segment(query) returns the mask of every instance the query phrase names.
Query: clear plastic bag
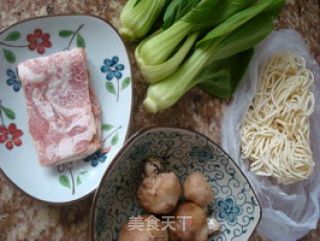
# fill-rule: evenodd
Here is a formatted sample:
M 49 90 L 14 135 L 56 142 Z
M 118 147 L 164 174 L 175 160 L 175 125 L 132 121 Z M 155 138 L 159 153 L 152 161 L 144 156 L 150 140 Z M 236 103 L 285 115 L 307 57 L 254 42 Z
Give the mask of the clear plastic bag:
M 293 30 L 280 30 L 273 32 L 262 42 L 256 47 L 255 52 L 247 71 L 238 88 L 231 103 L 224 114 L 221 131 L 222 145 L 225 150 L 231 155 L 245 173 L 252 185 L 257 195 L 263 210 L 261 222 L 257 230 L 259 234 L 273 241 L 294 241 L 302 237 L 312 229 L 315 229 L 319 218 L 320 178 L 320 67 L 309 52 L 309 50 L 300 34 Z M 241 158 L 240 147 L 240 125 L 247 112 L 258 86 L 258 67 L 276 53 L 284 51 L 289 51 L 297 54 L 305 58 L 307 66 L 315 75 L 315 82 L 312 90 L 316 100 L 316 110 L 312 115 L 310 121 L 310 132 L 311 146 L 313 153 L 315 164 L 315 168 L 312 176 L 308 180 L 285 186 L 273 184 L 268 178 L 264 178 L 257 176 L 249 171 L 247 163 Z

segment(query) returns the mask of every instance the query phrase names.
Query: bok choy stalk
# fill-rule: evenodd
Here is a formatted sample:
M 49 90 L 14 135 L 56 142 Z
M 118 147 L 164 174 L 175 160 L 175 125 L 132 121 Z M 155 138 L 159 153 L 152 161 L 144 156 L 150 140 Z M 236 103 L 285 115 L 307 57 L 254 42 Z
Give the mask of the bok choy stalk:
M 146 81 L 150 83 L 154 83 L 166 78 L 167 77 L 176 70 L 185 58 L 186 53 L 189 52 L 192 47 L 196 41 L 198 35 L 199 34 L 195 33 L 189 36 L 183 44 L 173 56 L 165 62 L 157 65 L 145 65 L 141 66 L 141 69 L 143 73 L 143 75 Z M 140 59 L 139 52 L 141 48 L 140 44 L 136 49 L 135 53 L 136 55 L 136 59 L 139 64 L 142 60 Z
M 151 28 L 161 12 L 167 4 L 168 0 L 129 0 L 124 7 L 120 15 L 120 25 L 119 32 L 121 36 L 125 39 L 129 41 L 133 41 L 139 39 L 144 36 Z
M 174 72 L 183 61 L 194 45 L 197 37 L 201 32 L 204 32 L 228 18 L 228 17 L 252 4 L 253 0 L 173 0 L 167 8 L 164 17 L 164 30 L 143 42 L 139 45 L 136 51 L 136 58 L 141 71 L 147 82 L 152 83 L 156 82 L 169 76 Z
M 171 106 L 185 93 L 191 88 L 205 80 L 203 78 L 199 78 L 199 74 L 208 66 L 216 61 L 227 58 L 251 48 L 267 36 L 273 30 L 273 20 L 278 14 L 284 3 L 284 0 L 266 0 L 258 2 L 254 5 L 236 14 L 207 34 L 203 39 L 198 42 L 197 47 L 194 52 L 186 62 L 179 67 L 178 71 L 164 80 L 151 85 L 148 90 L 146 98 L 143 103 L 147 111 L 154 113 L 165 109 Z M 212 94 L 220 95 L 215 88 L 206 90 Z M 211 88 L 211 85 L 206 84 L 205 87 Z M 214 36 L 212 39 L 208 36 Z

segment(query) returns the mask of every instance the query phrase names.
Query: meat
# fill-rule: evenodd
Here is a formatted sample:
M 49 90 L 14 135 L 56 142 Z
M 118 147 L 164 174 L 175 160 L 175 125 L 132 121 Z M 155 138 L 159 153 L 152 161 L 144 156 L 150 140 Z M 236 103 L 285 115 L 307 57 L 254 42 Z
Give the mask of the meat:
M 101 111 L 98 101 L 91 85 L 86 63 L 86 54 L 84 49 L 80 48 L 76 48 L 72 50 L 56 53 L 47 57 L 41 57 L 24 61 L 18 65 L 18 71 L 19 77 L 22 82 L 27 104 L 27 109 L 29 121 L 29 130 L 34 142 L 39 158 L 39 162 L 43 165 L 47 166 L 56 165 L 69 161 L 73 161 L 87 156 L 93 153 L 101 147 Z

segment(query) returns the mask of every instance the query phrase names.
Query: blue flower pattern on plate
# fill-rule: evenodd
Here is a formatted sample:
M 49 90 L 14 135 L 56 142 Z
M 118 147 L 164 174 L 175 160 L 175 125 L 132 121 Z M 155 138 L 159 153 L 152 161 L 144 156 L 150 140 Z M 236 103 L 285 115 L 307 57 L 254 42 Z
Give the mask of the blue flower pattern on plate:
M 8 84 L 6 85 L 12 86 L 13 90 L 16 92 L 18 92 L 20 90 L 21 86 L 21 82 L 18 78 L 15 71 L 11 69 L 8 69 L 6 72 L 8 78 L 6 82 Z
M 124 65 L 119 63 L 119 58 L 116 56 L 114 56 L 110 59 L 106 59 L 105 58 L 104 63 L 101 67 L 101 72 L 106 74 L 106 79 L 110 82 L 113 78 L 120 79 L 122 78 L 122 72 L 124 69 Z
M 83 160 L 86 162 L 91 162 L 91 166 L 95 167 L 98 166 L 99 163 L 104 163 L 107 158 L 107 157 L 106 153 L 102 153 L 101 150 L 98 151 L 90 155 Z
M 241 207 L 237 206 L 236 202 L 235 201 L 232 197 L 229 197 L 225 199 L 221 199 L 217 201 L 217 210 L 216 210 L 218 218 L 223 221 L 223 220 L 227 220 L 228 223 L 232 225 L 234 225 L 236 222 L 237 218 L 241 213 L 242 212 Z

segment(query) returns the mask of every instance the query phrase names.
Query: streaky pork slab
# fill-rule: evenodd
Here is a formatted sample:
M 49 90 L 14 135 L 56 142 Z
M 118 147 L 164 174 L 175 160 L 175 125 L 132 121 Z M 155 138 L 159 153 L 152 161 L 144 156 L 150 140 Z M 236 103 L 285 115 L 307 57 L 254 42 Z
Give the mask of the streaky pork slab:
M 27 110 L 29 121 L 29 130 L 34 142 L 39 158 L 39 162 L 43 165 L 48 166 L 61 164 L 65 162 L 77 160 L 93 153 L 101 147 L 101 110 L 91 84 L 87 67 L 85 50 L 81 48 L 76 48 L 72 50 L 60 52 L 49 56 L 26 60 L 18 65 L 18 74 L 22 83 L 27 103 Z

